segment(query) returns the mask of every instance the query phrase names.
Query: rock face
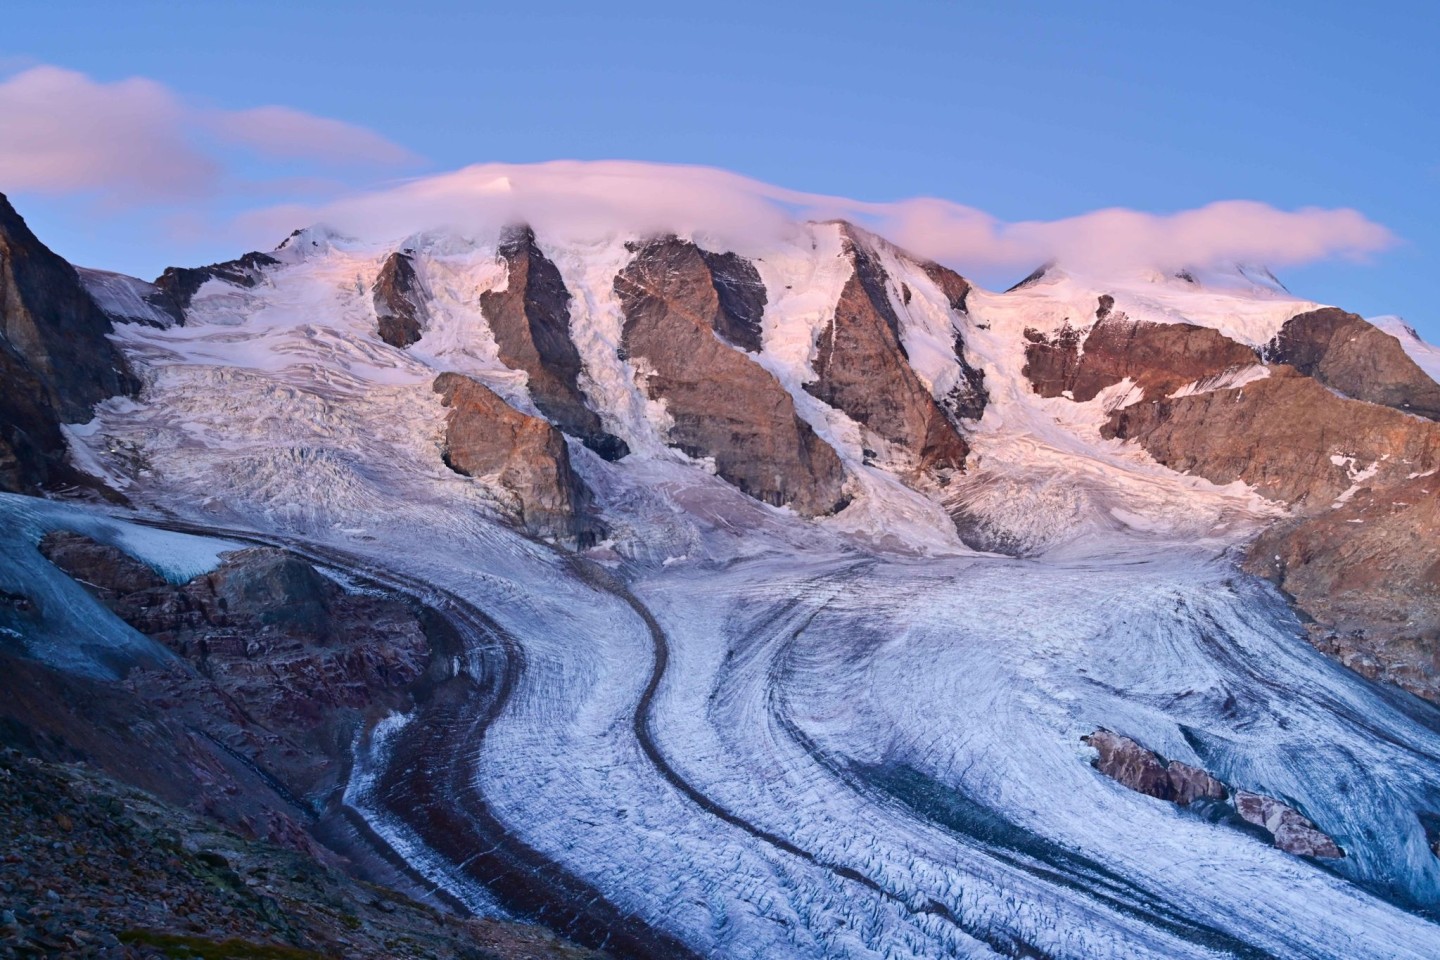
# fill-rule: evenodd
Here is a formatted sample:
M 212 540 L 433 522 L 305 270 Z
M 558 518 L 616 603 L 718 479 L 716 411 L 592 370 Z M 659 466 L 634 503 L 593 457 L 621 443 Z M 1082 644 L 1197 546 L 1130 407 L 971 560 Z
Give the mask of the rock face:
M 973 366 L 967 361 L 964 340 L 957 329 L 954 336 L 954 352 L 961 374 L 956 386 L 942 399 L 942 407 L 953 422 L 961 420 L 980 420 L 989 401 L 984 382 L 984 371 Z M 953 311 L 968 315 L 968 297 L 972 288 L 971 284 L 956 272 L 936 263 L 931 262 L 923 265 L 924 272 L 939 288 Z
M 1390 682 L 1440 704 L 1440 475 L 1430 475 L 1360 490 L 1339 507 L 1278 523 L 1262 533 L 1249 549 L 1244 569 L 1275 582 L 1313 619 L 1305 625 L 1312 643 L 1350 668 L 1370 678 Z
M 379 336 L 385 343 L 400 349 L 410 346 L 420 339 L 428 315 L 422 285 L 414 267 L 413 259 L 406 253 L 397 251 L 387 257 L 372 287 L 372 294 Z
M 1204 381 L 1259 362 L 1254 351 L 1212 329 L 1184 323 L 1144 323 L 1131 320 L 1122 312 L 1114 311 L 1114 299 L 1107 295 L 1099 297 L 1095 322 L 1087 332 L 1067 325 L 1051 337 L 1034 330 L 1026 330 L 1026 365 L 1022 371 L 1039 395 L 1049 397 L 1067 396 L 1079 402 L 1092 400 L 1103 390 L 1130 378 L 1142 391 L 1146 401 L 1164 397 L 1187 384 Z
M 623 344 L 628 356 L 643 370 L 648 396 L 664 402 L 672 421 L 666 440 L 693 457 L 713 458 L 717 474 L 751 496 L 773 505 L 788 505 L 807 517 L 833 513 L 848 502 L 843 490 L 845 474 L 837 454 L 797 414 L 791 397 L 770 372 L 746 354 L 744 343 L 751 343 L 765 294 L 752 267 L 732 255 L 708 256 L 692 243 L 669 237 L 643 244 L 614 283 L 624 313 Z M 710 262 L 719 262 L 725 273 L 717 275 Z
M 1237 791 L 1235 798 L 1236 809 L 1241 818 L 1266 830 L 1273 836 L 1275 845 L 1280 849 L 1296 855 L 1325 858 L 1342 858 L 1345 854 L 1330 837 L 1317 829 L 1313 823 L 1291 807 L 1273 798 L 1245 791 Z
M 1440 467 L 1440 426 L 1388 408 L 1341 397 L 1316 381 L 1282 366 L 1271 368 L 1271 376 L 1237 387 L 1177 398 L 1138 403 L 1115 411 L 1102 429 L 1104 436 L 1136 440 L 1159 462 L 1182 472 L 1194 473 L 1221 484 L 1243 479 L 1266 496 L 1312 510 L 1328 506 L 1363 474 L 1369 484 L 1389 484 Z
M 79 475 L 65 464 L 66 446 L 58 425 L 89 421 L 94 404 L 110 396 L 135 393 L 139 385 L 107 335 L 113 332 L 111 322 L 86 291 L 76 269 L 39 242 L 4 196 L 0 194 L 0 384 L 0 489 L 29 492 L 48 485 L 79 482 Z
M 590 494 L 572 469 L 564 436 L 552 424 L 514 409 L 490 389 L 472 379 L 456 373 L 444 373 L 433 384 L 449 409 L 443 457 L 452 470 L 468 476 L 492 480 L 510 499 L 521 526 L 532 535 L 555 537 L 587 545 L 597 540 L 600 530 L 587 516 Z
M 279 261 L 265 253 L 252 251 L 237 259 L 195 268 L 169 267 L 154 281 L 154 285 L 173 305 L 182 315 L 189 307 L 194 296 L 205 283 L 214 278 L 243 288 L 252 288 L 259 282 L 264 268 L 278 265 Z
M 881 438 L 907 452 L 914 460 L 916 473 L 933 472 L 943 479 L 947 473 L 963 471 L 970 447 L 911 367 L 901 339 L 900 321 L 889 298 L 887 273 L 857 231 L 847 225 L 845 230 L 845 253 L 854 270 L 841 292 L 831 323 L 819 332 L 813 364 L 817 379 L 804 388 L 822 401 L 841 410 Z
M 1408 411 L 1433 420 L 1440 419 L 1440 388 L 1406 352 L 1398 340 L 1357 315 L 1334 308 L 1325 308 L 1291 317 L 1266 348 L 1267 359 L 1290 366 L 1332 388 L 1353 398 Z
M 531 398 L 538 409 L 564 431 L 576 437 L 607 460 L 618 460 L 630 452 L 623 440 L 604 431 L 601 420 L 591 408 L 578 383 L 584 365 L 570 334 L 570 295 L 556 266 L 540 250 L 533 231 L 525 227 L 511 230 L 500 245 L 499 254 L 507 268 L 508 283 L 504 291 L 487 291 L 481 295 L 481 308 L 496 340 L 501 361 L 511 368 L 526 371 Z
M 1202 798 L 1224 800 L 1229 796 L 1226 788 L 1205 770 L 1177 761 L 1164 762 L 1161 757 L 1130 738 L 1103 729 L 1081 739 L 1097 750 L 1099 757 L 1093 762 L 1096 769 L 1130 789 L 1155 798 L 1186 806 Z

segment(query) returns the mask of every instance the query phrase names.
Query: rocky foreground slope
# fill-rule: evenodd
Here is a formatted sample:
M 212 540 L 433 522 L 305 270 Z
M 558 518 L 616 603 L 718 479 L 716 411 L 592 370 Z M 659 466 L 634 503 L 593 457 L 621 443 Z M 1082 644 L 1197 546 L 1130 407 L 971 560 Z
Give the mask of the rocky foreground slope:
M 797 223 L 788 239 L 737 251 L 696 235 L 551 238 L 523 225 L 364 240 L 299 230 L 276 250 L 144 281 L 66 265 L 0 201 L 0 487 L 6 528 L 0 543 L 0 741 L 33 760 L 6 755 L 20 844 L 66 843 L 61 814 L 98 850 L 143 850 L 130 900 L 95 892 L 103 874 L 61 857 L 12 887 L 20 936 L 102 955 L 196 937 L 365 956 L 407 937 L 406 956 L 575 955 L 576 949 L 521 924 L 477 926 L 464 915 L 521 919 L 622 956 L 1425 956 L 1440 905 L 1440 558 L 1436 527 L 1440 394 L 1419 344 L 1236 271 L 1178 270 L 1094 282 L 1052 265 L 998 294 L 848 223 Z M 117 804 L 185 823 L 178 847 L 143 822 L 101 816 Z M 294 874 L 267 907 L 236 862 Z M 187 915 L 139 905 L 145 885 L 175 886 Z M 1331 921 L 1358 916 L 1388 947 Z

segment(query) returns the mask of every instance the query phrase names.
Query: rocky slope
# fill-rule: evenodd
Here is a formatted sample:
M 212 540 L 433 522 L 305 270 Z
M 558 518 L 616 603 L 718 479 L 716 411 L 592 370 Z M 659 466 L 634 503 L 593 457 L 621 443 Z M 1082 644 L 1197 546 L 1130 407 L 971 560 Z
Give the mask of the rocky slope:
M 1356 399 L 1401 409 L 1433 420 L 1440 419 L 1440 388 L 1405 351 L 1399 340 L 1360 317 L 1332 307 L 1300 314 L 1287 321 L 1264 352 L 1271 361 L 1287 364 L 1339 392 Z
M 7 749 L 0 752 L 0 834 L 6 851 L 0 859 L 0 958 L 44 956 L 130 958 L 190 956 L 292 960 L 339 956 L 379 960 L 401 956 L 470 960 L 599 958 L 600 954 L 575 948 L 536 928 L 519 924 L 461 918 L 385 888 L 355 880 L 292 850 L 239 836 L 204 818 L 79 765 L 52 764 Z

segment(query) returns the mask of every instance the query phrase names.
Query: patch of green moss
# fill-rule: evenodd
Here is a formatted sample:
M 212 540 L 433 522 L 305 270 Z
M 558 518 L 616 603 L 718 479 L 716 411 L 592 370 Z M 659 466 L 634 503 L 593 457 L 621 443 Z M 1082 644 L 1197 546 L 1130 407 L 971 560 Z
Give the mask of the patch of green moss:
M 127 944 L 147 946 L 163 951 L 165 956 L 177 960 L 323 960 L 322 954 L 293 947 L 269 944 L 261 944 L 235 939 L 220 941 L 148 930 L 129 930 L 119 934 L 118 939 Z

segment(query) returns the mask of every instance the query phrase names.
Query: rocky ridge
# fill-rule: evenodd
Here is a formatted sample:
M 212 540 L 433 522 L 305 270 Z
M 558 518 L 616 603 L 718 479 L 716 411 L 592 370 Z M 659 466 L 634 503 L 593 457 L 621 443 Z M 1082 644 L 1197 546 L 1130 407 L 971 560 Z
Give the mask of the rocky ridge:
M 606 432 L 579 385 L 584 366 L 570 333 L 570 294 L 557 268 L 544 254 L 529 226 L 511 229 L 500 244 L 499 255 L 506 268 L 506 288 L 481 293 L 480 305 L 498 346 L 500 360 L 509 367 L 526 372 L 531 397 L 537 408 L 565 432 L 575 436 L 607 460 L 617 460 L 629 452 L 623 440 Z
M 911 366 L 902 340 L 900 321 L 890 300 L 890 278 L 860 233 L 847 226 L 843 228 L 845 255 L 854 270 L 843 288 L 830 323 L 819 332 L 813 363 L 816 379 L 804 387 L 815 397 L 844 412 L 884 443 L 898 448 L 910 458 L 910 474 L 917 479 L 927 474 L 943 481 L 952 473 L 963 472 L 970 447 Z

